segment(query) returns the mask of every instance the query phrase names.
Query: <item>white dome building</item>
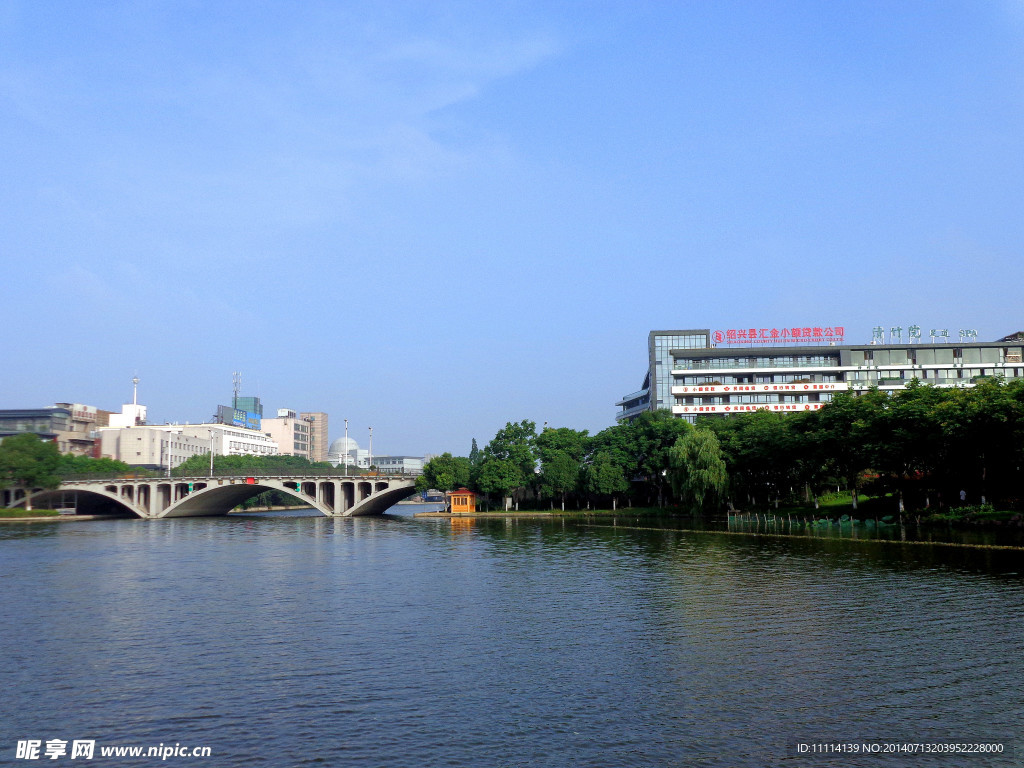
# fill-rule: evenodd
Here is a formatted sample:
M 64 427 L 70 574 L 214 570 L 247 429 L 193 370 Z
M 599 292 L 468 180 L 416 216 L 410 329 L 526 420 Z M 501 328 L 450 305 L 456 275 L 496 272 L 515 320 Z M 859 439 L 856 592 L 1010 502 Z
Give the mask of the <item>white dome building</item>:
M 355 466 L 357 457 L 360 449 L 355 439 L 342 437 L 332 442 L 329 449 L 327 460 L 334 466 L 342 465 L 347 462 L 350 465 Z

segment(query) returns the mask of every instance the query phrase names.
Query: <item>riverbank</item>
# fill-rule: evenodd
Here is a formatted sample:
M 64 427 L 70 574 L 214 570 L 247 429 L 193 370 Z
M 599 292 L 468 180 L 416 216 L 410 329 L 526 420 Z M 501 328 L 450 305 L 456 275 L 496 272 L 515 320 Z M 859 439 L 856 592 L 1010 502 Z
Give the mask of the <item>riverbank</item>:
M 629 517 L 646 518 L 653 517 L 677 519 L 690 516 L 671 510 L 656 508 L 622 508 L 615 510 L 559 510 L 488 511 L 465 513 L 455 513 L 447 511 L 423 512 L 412 515 L 417 518 L 511 518 L 527 519 L 534 518 L 571 518 L 575 519 L 595 517 Z

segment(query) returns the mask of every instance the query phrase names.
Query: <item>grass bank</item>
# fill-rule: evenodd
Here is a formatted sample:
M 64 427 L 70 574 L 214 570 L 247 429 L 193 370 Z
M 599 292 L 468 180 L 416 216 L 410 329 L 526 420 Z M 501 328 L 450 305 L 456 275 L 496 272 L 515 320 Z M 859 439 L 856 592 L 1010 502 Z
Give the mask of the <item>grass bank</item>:
M 36 509 L 28 510 L 20 508 L 0 508 L 0 518 L 44 517 L 49 516 L 59 516 L 59 511 L 50 509 Z

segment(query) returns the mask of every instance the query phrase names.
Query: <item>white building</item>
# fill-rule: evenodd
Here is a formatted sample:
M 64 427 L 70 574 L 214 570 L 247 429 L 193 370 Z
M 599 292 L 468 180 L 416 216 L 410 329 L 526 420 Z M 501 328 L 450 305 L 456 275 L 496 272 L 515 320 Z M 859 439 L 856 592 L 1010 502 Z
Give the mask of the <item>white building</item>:
M 279 444 L 263 432 L 230 425 L 218 424 L 198 424 L 196 425 L 187 425 L 182 428 L 185 434 L 201 437 L 212 438 L 215 442 L 215 455 L 251 455 L 262 456 L 277 455 L 279 451 Z
M 618 400 L 617 421 L 630 421 L 645 411 L 668 410 L 675 416 L 692 422 L 702 416 L 721 416 L 752 411 L 801 412 L 818 410 L 841 392 L 859 393 L 874 387 L 886 392 L 903 389 L 913 380 L 940 387 L 968 387 L 988 377 L 1024 378 L 1024 338 L 1015 333 L 993 342 L 978 342 L 976 330 L 930 329 L 911 324 L 908 328 L 890 327 L 874 327 L 870 343 L 846 344 L 845 326 L 786 328 L 698 329 L 650 331 L 648 342 L 648 366 L 641 389 Z
M 102 457 L 118 460 L 134 466 L 142 466 L 155 469 L 164 469 L 176 467 L 192 456 L 210 453 L 210 438 L 203 439 L 183 433 L 182 426 L 162 426 L 113 427 L 99 429 Z
M 264 433 L 224 424 L 152 425 L 104 428 L 100 430 L 101 456 L 122 461 L 130 465 L 161 469 L 173 468 L 195 455 L 209 454 L 212 448 L 214 455 L 245 455 L 268 456 L 278 454 L 278 444 Z
M 147 414 L 147 410 L 146 406 L 137 404 L 137 393 L 138 377 L 133 377 L 133 402 L 130 404 L 123 404 L 121 414 L 111 413 L 109 416 L 108 425 L 115 428 L 140 426 L 146 424 Z
M 379 472 L 386 474 L 410 474 L 417 475 L 422 473 L 424 465 L 426 462 L 425 457 L 405 456 L 374 456 L 372 462 Z
M 346 465 L 350 466 L 359 467 L 359 456 L 363 453 L 364 459 L 368 458 L 366 451 L 359 449 L 358 444 L 354 439 L 343 437 L 332 442 L 328 454 L 327 460 L 334 466 L 342 466 Z
M 370 455 L 368 451 L 360 448 L 354 439 L 342 437 L 332 442 L 328 456 L 328 461 L 334 466 L 344 468 L 345 465 L 363 470 L 367 470 L 372 466 L 382 473 L 395 474 L 421 474 L 427 457 L 406 456 Z

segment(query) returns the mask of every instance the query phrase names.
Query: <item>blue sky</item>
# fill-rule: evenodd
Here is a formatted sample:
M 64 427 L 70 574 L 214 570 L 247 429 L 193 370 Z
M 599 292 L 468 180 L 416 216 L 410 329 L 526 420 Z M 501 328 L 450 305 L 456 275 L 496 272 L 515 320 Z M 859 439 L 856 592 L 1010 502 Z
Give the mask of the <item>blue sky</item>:
M 974 327 L 984 341 L 1024 328 L 1024 2 L 1017 0 L 890 2 L 185 2 L 0 2 L 0 284 L 4 298 L 0 407 L 36 407 L 69 400 L 114 409 L 130 397 L 133 373 L 154 422 L 204 420 L 230 398 L 233 370 L 266 407 L 329 412 L 332 439 L 341 436 L 345 417 L 360 444 L 373 425 L 375 453 L 468 452 L 473 437 L 483 446 L 506 421 L 527 419 L 596 432 L 613 423 L 616 399 L 640 386 L 649 329 L 843 325 L 849 342 L 868 341 L 874 326 Z

